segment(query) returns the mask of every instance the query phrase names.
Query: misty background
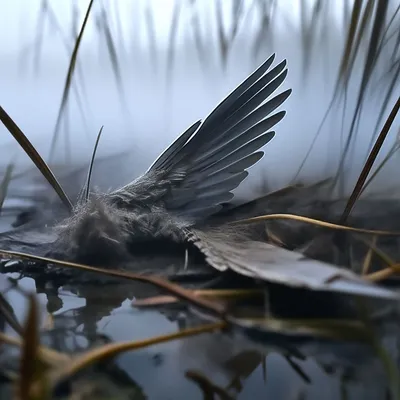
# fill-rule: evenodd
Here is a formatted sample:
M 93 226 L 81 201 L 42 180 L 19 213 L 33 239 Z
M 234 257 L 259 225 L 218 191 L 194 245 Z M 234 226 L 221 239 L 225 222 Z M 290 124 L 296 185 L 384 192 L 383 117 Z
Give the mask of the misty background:
M 104 170 L 94 170 L 95 183 L 101 182 L 102 189 L 126 182 L 145 170 L 166 146 L 196 120 L 205 118 L 214 107 L 250 73 L 272 53 L 276 53 L 276 62 L 287 58 L 289 74 L 284 86 L 293 88 L 293 94 L 285 104 L 287 115 L 276 128 L 277 136 L 266 146 L 264 159 L 252 169 L 251 177 L 239 188 L 239 195 L 259 190 L 266 181 L 269 189 L 275 189 L 291 182 L 309 150 L 334 94 L 346 41 L 353 5 L 353 1 L 226 0 L 222 1 L 148 0 L 95 1 L 78 53 L 77 62 L 66 106 L 55 130 L 72 51 L 89 2 L 83 0 L 63 2 L 17 0 L 9 3 L 0 16 L 0 89 L 2 105 L 50 164 L 77 165 L 89 161 L 98 131 L 104 124 L 104 129 L 97 154 L 98 158 L 123 151 L 125 156 Z M 386 43 L 375 66 L 363 100 L 349 157 L 346 163 L 346 181 L 351 188 L 363 165 L 373 137 L 381 128 L 398 93 L 399 85 L 392 78 L 399 64 L 398 51 L 393 55 L 399 18 L 394 1 L 388 6 Z M 335 172 L 352 122 L 368 53 L 369 37 L 364 35 L 344 96 L 340 96 L 331 109 L 311 152 L 299 175 L 299 179 L 312 180 L 323 178 Z M 1 126 L 2 164 L 16 161 L 18 165 L 32 166 L 30 161 L 6 130 Z M 397 184 L 398 157 L 394 155 L 373 187 L 381 189 Z M 381 161 L 396 142 L 400 123 L 395 121 L 380 157 Z M 379 121 L 384 95 L 394 81 L 395 86 Z M 50 158 L 51 141 L 55 134 L 55 151 Z

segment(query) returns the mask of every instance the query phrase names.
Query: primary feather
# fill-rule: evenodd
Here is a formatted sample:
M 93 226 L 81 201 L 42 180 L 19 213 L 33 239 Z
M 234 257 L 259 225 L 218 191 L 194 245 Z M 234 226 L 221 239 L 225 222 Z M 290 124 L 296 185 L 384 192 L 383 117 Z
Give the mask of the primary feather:
M 285 60 L 269 71 L 274 59 L 274 54 L 218 105 L 203 123 L 197 122 L 190 127 L 169 147 L 164 151 L 143 176 L 109 195 L 127 206 L 136 206 L 137 200 L 146 202 L 148 206 L 161 207 L 173 214 L 194 222 L 207 217 L 221 209 L 221 204 L 229 201 L 233 196 L 232 192 L 249 174 L 245 171 L 261 159 L 263 152 L 259 150 L 273 138 L 274 132 L 268 131 L 283 118 L 285 113 L 281 112 L 271 115 L 290 95 L 290 89 L 269 98 L 284 81 L 287 73 Z

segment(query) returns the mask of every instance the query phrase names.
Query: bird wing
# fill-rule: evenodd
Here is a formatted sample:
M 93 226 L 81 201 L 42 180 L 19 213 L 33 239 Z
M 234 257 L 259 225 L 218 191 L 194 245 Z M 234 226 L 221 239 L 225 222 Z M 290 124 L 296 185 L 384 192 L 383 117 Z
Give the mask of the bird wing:
M 275 57 L 274 54 L 253 73 L 217 106 L 203 122 L 197 121 L 190 127 L 161 154 L 145 174 L 129 184 L 110 194 L 127 204 L 138 201 L 146 205 L 159 204 L 176 215 L 193 220 L 202 219 L 220 210 L 222 204 L 232 199 L 232 192 L 248 175 L 247 169 L 262 158 L 263 152 L 259 150 L 273 138 L 274 132 L 270 131 L 285 115 L 284 111 L 271 114 L 290 96 L 290 89 L 269 98 L 285 80 L 287 73 L 285 60 L 270 69 Z
M 243 240 L 235 240 L 215 231 L 206 231 L 192 230 L 187 233 L 188 241 L 194 244 L 205 257 L 208 264 L 221 271 L 232 270 L 239 274 L 252 278 L 294 287 L 320 291 L 334 292 L 375 298 L 400 299 L 399 293 L 369 282 L 347 269 L 337 267 L 327 263 L 307 258 L 302 254 L 294 251 L 290 251 L 261 241 Z

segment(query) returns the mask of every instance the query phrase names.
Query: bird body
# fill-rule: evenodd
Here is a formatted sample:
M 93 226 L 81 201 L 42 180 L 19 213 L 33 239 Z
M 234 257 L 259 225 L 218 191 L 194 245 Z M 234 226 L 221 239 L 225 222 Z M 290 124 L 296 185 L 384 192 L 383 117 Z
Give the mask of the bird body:
M 274 132 L 268 131 L 286 115 L 283 111 L 272 114 L 290 95 L 291 89 L 269 98 L 284 81 L 287 75 L 286 60 L 270 69 L 275 58 L 274 54 L 218 105 L 203 122 L 197 121 L 176 139 L 158 158 L 144 174 L 121 188 L 110 193 L 102 194 L 93 193 L 88 199 L 80 198 L 71 216 L 56 227 L 58 238 L 47 255 L 72 259 L 79 262 L 93 262 L 94 258 L 105 263 L 109 260 L 113 262 L 129 259 L 135 245 L 152 240 L 162 240 L 174 243 L 187 242 L 187 229 L 206 222 L 209 217 L 218 213 L 224 204 L 230 201 L 234 196 L 232 192 L 248 175 L 247 169 L 262 158 L 263 152 L 259 150 L 274 137 Z

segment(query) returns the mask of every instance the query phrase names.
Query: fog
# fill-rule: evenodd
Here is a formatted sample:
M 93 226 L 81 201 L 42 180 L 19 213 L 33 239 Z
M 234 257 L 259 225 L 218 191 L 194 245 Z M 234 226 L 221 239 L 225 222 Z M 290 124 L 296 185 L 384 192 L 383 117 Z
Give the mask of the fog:
M 226 66 L 222 66 L 217 32 L 214 2 L 200 2 L 197 7 L 205 52 L 199 53 L 193 33 L 193 7 L 182 6 L 177 24 L 173 22 L 174 1 L 118 1 L 118 8 L 105 1 L 118 58 L 119 82 L 109 55 L 106 37 L 96 29 L 96 6 L 85 31 L 66 111 L 61 121 L 55 159 L 58 163 L 69 162 L 76 164 L 89 160 L 99 128 L 105 126 L 98 151 L 99 158 L 122 150 L 130 155 L 121 161 L 120 172 L 110 171 L 110 185 L 114 183 L 114 174 L 123 175 L 125 181 L 145 170 L 163 149 L 195 120 L 204 118 L 214 107 L 272 52 L 276 53 L 276 62 L 287 58 L 289 74 L 284 86 L 293 88 L 293 94 L 285 104 L 286 118 L 276 127 L 277 137 L 265 147 L 265 159 L 252 169 L 251 177 L 240 187 L 239 194 L 247 193 L 266 178 L 271 188 L 277 188 L 291 181 L 308 150 L 332 98 L 345 38 L 341 2 L 335 2 L 330 15 L 314 39 L 310 55 L 305 52 L 298 9 L 300 2 L 279 1 L 274 24 L 262 39 L 256 56 L 254 50 L 260 15 L 247 1 L 236 37 L 229 49 Z M 88 1 L 51 2 L 52 14 L 40 14 L 40 1 L 33 0 L 28 3 L 20 0 L 13 3 L 0 16 L 1 37 L 0 72 L 1 103 L 45 158 L 49 160 L 50 144 L 56 122 L 75 36 L 81 24 Z M 308 180 L 318 179 L 334 172 L 353 115 L 363 63 L 362 57 L 357 63 L 349 86 L 344 114 L 342 101 L 332 109 L 313 150 L 302 171 L 301 177 Z M 381 91 L 375 88 L 363 106 L 351 162 L 347 165 L 349 188 L 353 184 L 363 164 L 376 124 Z M 4 128 L 0 126 L 4 165 L 14 159 L 21 165 L 32 165 Z M 381 154 L 381 159 L 394 142 L 399 126 L 397 120 Z M 399 183 L 392 173 L 384 173 L 376 187 Z M 224 3 L 224 20 L 227 33 L 233 25 L 228 2 Z M 397 170 L 399 160 L 395 156 L 388 167 Z M 171 47 L 171 29 L 176 24 L 176 39 Z M 150 12 L 153 24 L 149 23 Z

